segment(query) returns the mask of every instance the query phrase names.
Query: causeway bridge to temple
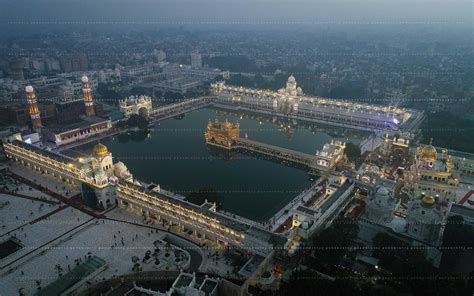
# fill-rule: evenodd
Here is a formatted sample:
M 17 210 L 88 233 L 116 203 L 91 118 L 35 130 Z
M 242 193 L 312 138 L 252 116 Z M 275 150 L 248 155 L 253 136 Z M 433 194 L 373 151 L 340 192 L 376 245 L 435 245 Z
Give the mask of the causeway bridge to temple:
M 200 109 L 209 106 L 212 102 L 212 97 L 208 96 L 199 97 L 194 99 L 187 100 L 177 103 L 162 106 L 151 110 L 148 115 L 151 121 L 158 121 L 166 119 L 177 116 Z
M 304 165 L 310 168 L 315 168 L 314 164 L 316 164 L 316 156 L 314 155 L 304 153 L 297 151 L 276 146 L 256 141 L 244 138 L 236 138 L 230 149 L 241 149 L 284 160 L 299 164 Z
M 321 152 L 319 150 L 314 154 L 309 154 L 285 148 L 248 139 L 240 137 L 240 123 L 220 122 L 216 119 L 208 123 L 207 130 L 204 136 L 206 144 L 230 150 L 235 149 L 241 149 L 247 151 L 254 152 L 259 154 L 305 166 L 312 170 L 326 172 L 330 171 L 343 159 L 345 144 L 333 141 L 329 144 L 325 144 Z

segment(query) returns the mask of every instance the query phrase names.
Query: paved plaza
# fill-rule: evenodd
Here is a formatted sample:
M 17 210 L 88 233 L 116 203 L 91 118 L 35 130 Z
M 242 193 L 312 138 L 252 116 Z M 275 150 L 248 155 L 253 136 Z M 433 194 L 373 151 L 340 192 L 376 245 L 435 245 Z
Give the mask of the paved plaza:
M 38 191 L 23 184 L 12 184 L 10 190 L 15 186 L 32 198 L 46 198 L 49 202 L 28 199 L 14 195 L 0 194 L 0 209 L 2 228 L 0 232 L 0 243 L 13 238 L 21 244 L 22 248 L 0 260 L 1 295 L 17 295 L 20 290 L 28 295 L 34 294 L 39 287 L 43 288 L 65 274 L 75 266 L 83 262 L 90 256 L 98 256 L 106 261 L 107 269 L 88 282 L 90 284 L 134 272 L 134 261 L 139 263 L 140 271 L 191 269 L 196 270 L 207 270 L 217 272 L 224 272 L 229 268 L 216 266 L 210 255 L 213 251 L 204 252 L 186 237 L 187 233 L 180 233 L 184 238 L 179 238 L 166 231 L 168 227 L 158 223 L 145 222 L 141 217 L 120 208 L 116 208 L 109 212 L 106 219 L 95 218 L 79 210 L 55 200 Z

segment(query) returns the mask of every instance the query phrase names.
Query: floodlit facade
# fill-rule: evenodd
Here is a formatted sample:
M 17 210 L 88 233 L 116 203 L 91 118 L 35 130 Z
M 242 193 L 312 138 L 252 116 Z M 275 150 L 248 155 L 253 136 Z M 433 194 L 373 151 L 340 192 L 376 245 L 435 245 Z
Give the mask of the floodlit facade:
M 345 144 L 339 141 L 335 141 L 331 140 L 331 142 L 324 145 L 322 151 L 316 150 L 316 159 L 313 167 L 320 168 L 325 171 L 333 169 L 337 163 L 338 163 L 343 159 L 344 155 L 345 148 Z
M 95 116 L 95 113 L 93 103 L 92 91 L 90 86 L 88 77 L 85 75 L 81 78 L 82 83 L 82 87 L 84 102 L 87 116 Z
M 438 159 L 438 153 L 435 147 L 431 143 L 424 147 L 418 147 L 415 157 L 415 161 L 410 170 L 406 172 L 405 181 L 405 189 L 412 198 L 413 199 L 425 194 L 434 197 L 437 203 L 457 202 L 457 198 L 456 195 L 459 183 L 459 177 L 453 173 L 453 163 L 451 159 L 447 154 L 447 151 L 444 151 L 445 157 Z
M 425 196 L 411 203 L 408 210 L 407 225 L 408 225 L 407 234 L 415 238 L 434 245 L 440 237 L 440 233 L 443 221 L 445 220 L 442 210 L 437 204 L 436 206 L 435 198 L 431 196 Z
M 130 117 L 132 114 L 149 116 L 148 115 L 152 109 L 152 101 L 151 97 L 144 95 L 138 96 L 129 96 L 124 99 L 119 101 L 120 110 L 124 115 L 126 117 Z
M 30 116 L 32 124 L 33 129 L 39 129 L 43 127 L 40 116 L 40 113 L 37 102 L 36 95 L 32 86 L 30 85 L 25 88 L 27 100 L 28 100 L 28 113 Z
M 213 93 L 217 98 L 216 104 L 225 107 L 231 107 L 248 111 L 288 117 L 296 119 L 318 122 L 329 123 L 335 125 L 367 130 L 380 130 L 386 128 L 398 128 L 404 126 L 413 128 L 418 119 L 422 114 L 417 111 L 394 107 L 373 105 L 316 97 L 305 96 L 300 87 L 298 87 L 294 77 L 290 76 L 285 87 L 277 91 L 247 88 L 240 86 L 229 86 L 222 82 L 211 84 L 211 89 Z
M 257 226 L 246 223 L 216 211 L 216 204 L 206 202 L 201 205 L 196 205 L 186 201 L 184 197 L 161 190 L 155 190 L 156 186 L 151 188 L 134 179 L 124 164 L 120 162 L 114 165 L 112 155 L 105 145 L 98 143 L 93 150 L 93 154 L 87 157 L 75 159 L 27 144 L 17 141 L 13 143 L 4 143 L 4 150 L 7 157 L 13 161 L 29 168 L 52 176 L 63 181 L 81 186 L 84 203 L 89 207 L 101 209 L 109 207 L 115 204 L 152 219 L 159 221 L 164 221 L 194 230 L 199 236 L 217 240 L 219 244 L 235 246 L 265 257 L 273 253 L 273 247 L 278 240 L 273 234 Z
M 240 137 L 240 123 L 231 123 L 227 121 L 221 123 L 216 119 L 213 121 L 209 121 L 205 135 L 206 143 L 211 144 L 215 144 L 221 147 L 226 147 L 230 149 L 235 140 Z
M 95 136 L 109 132 L 112 128 L 111 120 L 93 116 L 90 117 L 85 117 L 84 120 L 75 123 L 58 126 L 54 126 L 43 131 L 43 137 L 48 141 L 54 143 L 58 147 L 64 145 L 73 143 Z

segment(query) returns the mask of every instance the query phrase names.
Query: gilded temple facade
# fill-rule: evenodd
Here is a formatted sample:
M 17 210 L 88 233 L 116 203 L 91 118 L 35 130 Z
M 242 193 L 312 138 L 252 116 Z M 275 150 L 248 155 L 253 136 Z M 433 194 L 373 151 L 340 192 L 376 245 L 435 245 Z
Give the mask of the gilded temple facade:
M 406 173 L 405 179 L 407 180 L 405 187 L 408 191 L 409 195 L 414 199 L 417 197 L 425 195 L 433 196 L 436 200 L 437 203 L 441 203 L 458 202 L 456 195 L 459 183 L 459 176 L 454 173 L 453 168 L 453 163 L 446 150 L 442 152 L 445 157 L 438 157 L 438 152 L 431 142 L 426 146 L 417 148 L 414 164 L 411 167 Z
M 223 124 L 216 119 L 213 121 L 209 121 L 207 126 L 207 130 L 205 133 L 205 140 L 207 144 L 211 145 L 215 145 L 224 148 L 231 149 L 234 143 L 240 136 L 240 123 L 231 123 L 226 120 Z

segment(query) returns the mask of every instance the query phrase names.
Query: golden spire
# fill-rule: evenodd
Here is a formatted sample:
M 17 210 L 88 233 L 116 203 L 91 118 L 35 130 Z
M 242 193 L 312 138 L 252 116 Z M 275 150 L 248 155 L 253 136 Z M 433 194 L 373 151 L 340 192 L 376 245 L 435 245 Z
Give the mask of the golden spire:
M 101 157 L 106 156 L 108 154 L 108 150 L 106 146 L 101 143 L 100 144 L 100 140 L 97 145 L 95 145 L 93 150 L 95 155 Z

